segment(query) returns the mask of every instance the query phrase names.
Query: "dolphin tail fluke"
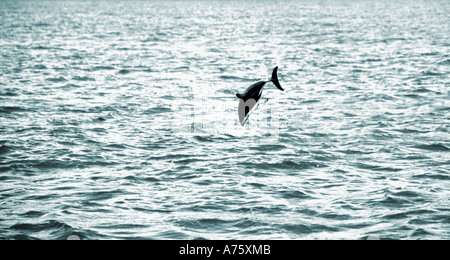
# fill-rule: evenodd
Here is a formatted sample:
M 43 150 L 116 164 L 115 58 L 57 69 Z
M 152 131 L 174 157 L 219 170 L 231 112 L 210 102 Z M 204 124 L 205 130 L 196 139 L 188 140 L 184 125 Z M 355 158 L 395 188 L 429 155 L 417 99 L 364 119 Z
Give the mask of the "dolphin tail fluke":
M 275 86 L 279 89 L 283 91 L 284 91 L 284 90 L 281 86 L 279 82 L 277 74 L 278 67 L 279 66 L 275 67 L 272 73 L 272 77 L 271 77 L 270 81 L 272 81 Z

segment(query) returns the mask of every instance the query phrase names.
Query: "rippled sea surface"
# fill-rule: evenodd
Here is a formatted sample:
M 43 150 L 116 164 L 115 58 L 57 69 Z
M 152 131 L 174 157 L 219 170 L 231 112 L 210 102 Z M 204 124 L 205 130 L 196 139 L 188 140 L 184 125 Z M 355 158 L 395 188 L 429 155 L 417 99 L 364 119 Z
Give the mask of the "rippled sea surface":
M 362 239 L 375 235 L 384 239 L 450 239 L 450 91 L 450 1 L 444 1 L 294 1 L 7 1 L 0 1 L 0 239 L 66 239 L 70 234 L 86 239 Z M 277 64 L 283 93 L 268 83 L 263 95 L 270 99 L 266 105 L 253 114 L 248 125 L 242 128 L 238 121 L 236 92 L 241 92 L 258 79 L 266 79 Z

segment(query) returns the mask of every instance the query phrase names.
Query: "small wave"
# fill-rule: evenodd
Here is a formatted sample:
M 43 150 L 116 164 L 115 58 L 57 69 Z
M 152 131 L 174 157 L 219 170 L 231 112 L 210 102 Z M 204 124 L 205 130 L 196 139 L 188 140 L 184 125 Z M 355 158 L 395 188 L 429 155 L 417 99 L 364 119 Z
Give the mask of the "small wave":
M 258 79 L 252 79 L 239 77 L 235 76 L 227 75 L 223 75 L 219 76 L 220 79 L 227 80 L 236 80 L 248 82 L 253 82 L 257 80 Z
M 11 113 L 20 112 L 24 112 L 28 111 L 28 109 L 20 107 L 12 106 L 0 106 L 0 113 Z
M 153 183 L 160 182 L 160 179 L 153 177 L 142 177 L 144 178 L 133 176 L 135 175 L 130 175 L 123 178 L 129 181 L 147 182 Z
M 87 198 L 88 201 L 92 201 L 107 200 L 115 197 L 123 193 L 123 191 L 119 189 L 115 189 L 117 190 L 96 191 L 94 192 L 82 193 L 83 197 Z
M 32 210 L 21 214 L 20 215 L 24 217 L 35 218 L 41 217 L 42 216 L 46 214 L 45 212 Z
M 202 136 L 196 135 L 192 137 L 194 138 L 194 139 L 200 142 L 214 142 L 214 140 L 213 139 L 206 136 Z
M 428 76 L 440 76 L 445 74 L 439 72 L 433 71 L 425 71 L 421 73 L 423 74 L 421 75 Z
M 380 171 L 395 172 L 402 171 L 402 169 L 395 168 L 382 166 L 374 165 L 363 163 L 358 163 L 355 165 L 357 168 L 370 170 L 375 171 Z
M 51 24 L 43 22 L 37 22 L 39 23 L 34 23 L 33 26 L 38 27 L 44 27 L 51 26 Z
M 317 216 L 319 217 L 332 220 L 349 220 L 353 219 L 353 216 L 347 214 L 329 213 L 323 213 Z
M 296 190 L 290 190 L 286 191 L 281 191 L 277 192 L 280 193 L 283 198 L 288 199 L 304 199 L 311 198 L 311 196 L 310 196 L 304 192 Z
M 63 239 L 64 236 L 69 236 L 66 234 L 69 234 L 73 232 L 73 228 L 69 225 L 66 224 L 66 223 L 55 220 L 50 220 L 45 222 L 30 224 L 32 223 L 20 223 L 10 226 L 10 229 L 27 233 L 30 232 L 40 232 L 44 231 L 49 232 L 53 239 L 54 238 L 59 239 Z
M 421 195 L 419 193 L 411 191 L 401 191 L 397 192 L 393 192 L 392 195 L 396 196 L 412 198 L 416 197 L 420 197 Z
M 73 77 L 73 80 L 80 81 L 96 81 L 95 79 L 90 77 L 84 76 L 77 76 Z
M 253 147 L 249 147 L 249 149 L 260 151 L 279 151 L 285 149 L 286 147 L 285 145 L 281 145 L 275 144 L 277 145 L 261 145 Z
M 443 60 L 437 63 L 439 65 L 450 65 L 450 59 L 447 59 Z
M 428 93 L 433 92 L 428 89 L 424 87 L 420 87 L 422 88 L 415 89 L 414 92 L 419 93 Z
M 146 110 L 142 113 L 145 115 L 152 115 L 160 113 L 165 113 L 170 112 L 173 110 L 169 107 L 163 107 L 157 106 L 159 107 L 154 107 Z
M 3 144 L 1 140 L 0 143 L 0 155 L 2 155 L 8 153 L 12 148 L 8 146 L 4 143 Z
M 251 168 L 262 169 L 266 170 L 275 169 L 285 169 L 304 170 L 314 168 L 322 167 L 326 167 L 325 166 L 316 162 L 295 162 L 286 159 L 281 162 L 277 163 L 248 163 L 250 162 L 241 163 L 245 166 Z
M 21 95 L 20 94 L 19 95 L 18 90 L 14 89 L 4 89 L 0 90 L 0 96 L 12 97 L 16 97 Z
M 394 207 L 392 208 L 404 206 L 411 204 L 411 201 L 405 199 L 397 198 L 396 198 L 392 196 L 386 196 L 385 198 L 376 202 L 378 203 L 388 207 Z
M 184 228 L 193 229 L 219 230 L 222 230 L 226 228 L 230 222 L 228 221 L 216 218 L 201 218 L 203 219 L 193 220 L 179 220 L 175 223 Z
M 421 238 L 429 236 L 434 236 L 435 234 L 422 228 L 417 228 L 419 229 L 415 229 L 411 235 L 412 238 L 416 237 Z
M 372 151 L 362 150 L 348 149 L 346 150 L 338 150 L 338 152 L 346 154 L 354 155 L 358 155 L 371 154 L 375 152 Z
M 425 144 L 421 145 L 417 145 L 413 147 L 424 150 L 433 151 L 450 151 L 450 147 L 449 149 L 447 146 L 440 144 L 430 144 L 428 145 Z
M 428 173 L 424 173 L 426 174 L 421 174 L 413 175 L 412 178 L 421 179 L 427 179 L 444 180 L 450 180 L 450 176 L 442 174 Z
M 114 70 L 115 68 L 111 66 L 96 66 L 92 68 L 89 70 L 94 71 L 110 70 Z
M 122 75 L 126 75 L 131 73 L 132 71 L 126 69 L 122 69 L 118 71 L 118 74 Z
M 70 89 L 75 88 L 80 88 L 81 86 L 71 83 L 67 84 L 61 87 L 64 88 Z
M 317 232 L 336 232 L 340 230 L 340 229 L 336 227 L 319 224 L 307 224 L 309 225 L 301 224 L 285 224 L 280 226 L 281 228 L 287 230 L 285 231 L 291 232 L 297 234 L 309 234 Z
M 49 50 L 52 48 L 48 47 L 39 45 L 37 46 L 35 46 L 30 49 L 34 50 Z
M 389 214 L 382 217 L 383 218 L 388 220 L 392 220 L 403 219 L 408 218 L 408 215 L 405 213 L 392 213 L 394 214 Z
M 39 70 L 44 70 L 48 68 L 44 65 L 40 64 L 36 65 L 32 68 Z
M 63 77 L 59 77 L 57 78 L 48 78 L 46 79 L 47 81 L 56 83 L 68 81 Z
M 141 42 L 145 43 L 152 42 L 160 42 L 164 40 L 154 35 L 152 36 L 150 36 L 142 40 Z

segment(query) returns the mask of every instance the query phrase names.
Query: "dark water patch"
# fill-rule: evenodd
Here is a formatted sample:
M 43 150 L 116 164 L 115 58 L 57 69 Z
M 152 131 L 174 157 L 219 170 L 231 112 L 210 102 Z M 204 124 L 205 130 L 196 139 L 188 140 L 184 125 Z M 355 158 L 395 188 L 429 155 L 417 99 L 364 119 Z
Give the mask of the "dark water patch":
M 421 194 L 417 193 L 418 192 L 408 191 L 400 191 L 398 192 L 392 192 L 392 195 L 397 196 L 412 198 L 417 197 L 421 197 Z
M 409 218 L 407 217 L 409 216 L 405 213 L 395 213 L 391 214 L 388 214 L 383 216 L 382 218 L 388 220 L 396 220 Z
M 40 240 L 37 238 L 29 235 L 23 234 L 16 234 L 9 237 L 5 237 L 4 241 L 5 240 L 10 240 L 8 239 L 15 240 L 21 240 L 19 241 L 26 240 Z
M 53 190 L 60 191 L 75 190 L 78 188 L 74 186 L 58 186 L 52 189 Z
M 90 201 L 99 201 L 108 200 L 113 198 L 121 194 L 123 194 L 123 190 L 119 189 L 115 189 L 117 190 L 111 190 L 99 191 L 82 193 L 81 195 Z
M 282 169 L 287 170 L 285 169 L 294 170 L 304 170 L 314 168 L 322 167 L 326 167 L 325 165 L 317 163 L 318 162 L 307 162 L 309 161 L 295 162 L 291 161 L 291 160 L 286 159 L 281 162 L 277 163 L 254 163 L 248 162 L 240 163 L 244 166 L 249 168 L 253 168 L 267 170 L 278 169 Z
M 408 160 L 423 160 L 430 159 L 430 157 L 423 155 L 401 155 L 403 156 L 398 156 L 397 159 Z
M 125 223 L 123 224 L 117 224 L 113 225 L 107 224 L 93 226 L 93 228 L 98 229 L 107 229 L 116 230 L 133 229 L 137 229 L 148 228 L 149 226 L 147 225 L 131 223 Z
M 421 87 L 413 90 L 415 91 L 413 92 L 418 93 L 428 93 L 432 92 L 432 91 L 424 87 Z
M 439 174 L 433 173 L 425 173 L 423 174 L 417 174 L 412 176 L 412 178 L 419 179 L 426 179 L 443 180 L 450 180 L 450 175 Z
M 104 161 L 102 157 L 99 156 L 95 158 L 88 158 L 84 156 L 78 156 L 86 160 L 59 160 L 55 159 L 41 160 L 16 160 L 10 162 L 10 167 L 14 167 L 17 170 L 38 170 L 47 171 L 55 169 L 61 169 L 86 168 L 92 166 L 106 166 L 115 164 L 115 162 Z M 101 160 L 98 161 L 94 160 L 97 158 Z
M 279 144 L 267 144 L 265 145 L 260 145 L 252 147 L 249 147 L 249 149 L 260 151 L 278 151 L 282 150 L 286 148 L 286 146 Z
M 407 94 L 403 95 L 404 97 L 411 98 L 415 99 L 424 98 L 423 96 L 416 94 Z
M 437 143 L 435 144 L 427 144 L 417 145 L 413 146 L 414 148 L 431 151 L 447 152 L 450 151 L 450 148 L 442 144 Z
M 285 191 L 278 191 L 277 194 L 281 194 L 282 197 L 286 199 L 307 199 L 312 197 L 310 196 L 304 192 L 296 190 L 287 190 Z
M 334 220 L 352 220 L 354 217 L 350 215 L 346 214 L 330 213 L 322 213 L 317 216 L 325 219 Z
M 104 117 L 97 117 L 93 119 L 93 121 L 100 122 L 105 122 L 107 119 Z
M 49 50 L 53 48 L 49 47 L 40 45 L 37 46 L 34 46 L 30 48 L 33 50 Z
M 260 183 L 248 183 L 245 185 L 248 185 L 252 187 L 260 189 L 266 187 L 267 185 Z
M 7 145 L 6 142 L 1 142 L 0 140 L 0 155 L 3 155 L 8 153 L 13 150 L 13 148 Z
M 248 82 L 252 82 L 257 81 L 257 79 L 253 79 L 245 78 L 229 75 L 222 75 L 218 77 L 221 79 L 226 80 L 241 81 Z
M 395 208 L 396 207 L 400 207 L 407 206 L 411 204 L 411 201 L 404 199 L 398 198 L 391 196 L 387 196 L 383 199 L 378 201 L 374 201 L 373 203 L 378 205 L 382 205 L 387 207 L 391 207 Z
M 426 76 L 441 76 L 445 74 L 439 72 L 433 71 L 425 71 L 421 73 L 423 74 L 421 75 Z
M 39 201 L 54 199 L 58 198 L 58 194 L 48 193 L 46 194 L 32 195 L 24 197 L 24 200 Z
M 402 171 L 403 169 L 389 167 L 383 166 L 374 165 L 370 164 L 362 163 L 359 163 L 355 164 L 355 166 L 356 168 L 369 170 L 376 171 L 396 172 Z
M 129 181 L 147 182 L 150 183 L 156 183 L 161 181 L 160 179 L 153 177 L 138 177 L 131 175 L 130 175 L 123 178 Z
M 375 153 L 371 151 L 365 151 L 352 149 L 348 149 L 346 150 L 338 150 L 338 152 L 351 155 L 362 155 Z
M 201 218 L 203 219 L 193 220 L 180 220 L 176 221 L 176 224 L 184 228 L 198 230 L 223 230 L 229 227 L 230 222 L 228 221 L 216 218 Z
M 172 112 L 172 109 L 169 107 L 162 106 L 158 106 L 156 107 L 150 108 L 144 111 L 143 114 L 146 115 L 151 115 L 155 114 L 164 113 Z
M 426 238 L 428 236 L 435 236 L 435 234 L 422 228 L 417 228 L 419 229 L 415 229 L 411 235 L 411 237 L 415 238 L 416 237 L 420 239 Z
M 118 74 L 122 75 L 126 75 L 131 73 L 132 71 L 126 69 L 122 69 L 118 71 Z
M 433 56 L 440 55 L 440 53 L 438 52 L 426 52 L 419 54 L 422 56 Z
M 73 80 L 85 82 L 88 81 L 96 81 L 95 79 L 90 77 L 84 76 L 76 76 L 72 78 Z
M 440 107 L 436 109 L 439 111 L 450 111 L 450 106 L 446 107 Z M 447 128 L 443 128 L 446 130 L 443 132 L 448 132 L 448 129 Z
M 433 215 L 430 217 L 431 221 L 434 221 L 445 224 L 450 224 L 450 214 L 446 214 L 445 212 L 450 210 L 448 208 L 444 208 L 442 209 L 437 209 L 442 212 L 441 213 L 436 215 Z
M 233 225 L 233 226 L 243 230 L 245 229 L 257 227 L 266 226 L 270 226 L 270 224 L 262 221 L 255 221 L 251 219 L 246 218 L 238 221 L 234 224 Z
M 150 36 L 140 41 L 143 43 L 156 42 L 161 42 L 166 40 L 161 39 L 163 38 L 158 37 L 155 35 L 151 36 Z
M 315 99 L 310 99 L 308 100 L 303 101 L 300 103 L 309 104 L 313 103 L 317 103 L 321 102 L 321 100 Z
M 191 158 L 187 158 L 189 159 L 184 159 L 173 161 L 174 163 L 186 165 L 192 163 L 202 161 L 207 161 L 208 159 Z
M 0 113 L 11 113 L 24 112 L 28 112 L 29 110 L 25 108 L 21 107 L 13 106 L 0 106 Z
M 324 228 L 325 226 L 320 225 L 320 227 L 316 225 L 295 224 L 294 224 L 286 224 L 278 226 L 282 229 L 292 233 L 304 235 L 306 234 L 310 234 L 315 232 L 324 231 Z
M 214 139 L 209 136 L 204 136 L 196 135 L 192 137 L 199 142 L 214 142 Z
M 9 97 L 15 97 L 20 96 L 20 94 L 19 90 L 15 89 L 0 89 L 0 96 Z
M 21 214 L 20 215 L 27 218 L 38 218 L 46 214 L 45 212 L 32 210 Z
M 81 86 L 71 83 L 67 84 L 66 84 L 62 86 L 63 89 L 67 89 L 80 88 Z
M 437 65 L 450 65 L 450 59 L 445 59 L 443 60 L 438 62 Z
M 410 134 L 411 132 L 411 134 L 420 133 L 418 134 L 423 133 L 427 133 L 433 131 L 431 130 L 425 130 L 417 129 L 407 128 L 404 128 L 400 129 L 394 129 L 393 131 L 404 133 Z
M 92 68 L 91 67 L 90 71 L 96 71 L 111 70 L 115 70 L 115 67 L 111 66 L 96 66 Z
M 48 68 L 46 66 L 42 64 L 37 64 L 39 65 L 36 65 L 32 68 L 39 70 L 44 70 Z
M 46 27 L 51 26 L 51 24 L 44 22 L 36 22 L 38 23 L 33 23 L 32 26 L 39 27 Z
M 58 77 L 56 78 L 47 78 L 46 80 L 50 82 L 56 83 L 65 82 L 68 80 L 63 77 Z
M 164 231 L 157 234 L 158 239 L 162 239 L 163 240 L 167 239 L 176 240 L 189 240 L 190 238 L 190 236 L 189 235 L 182 232 L 171 230 L 167 230 L 169 231 Z M 146 241 L 149 238 L 145 238 Z M 200 240 L 204 240 L 206 239 L 202 239 Z M 134 238 L 133 239 L 134 241 Z
M 57 236 L 67 232 L 72 232 L 73 228 L 65 223 L 60 221 L 54 220 L 49 220 L 44 222 L 31 224 L 32 223 L 20 223 L 10 226 L 9 228 L 13 230 L 24 232 L 40 232 L 44 231 L 48 232 L 52 235 L 56 235 Z
M 167 100 L 175 100 L 175 97 L 172 95 L 165 95 L 160 97 L 160 98 Z

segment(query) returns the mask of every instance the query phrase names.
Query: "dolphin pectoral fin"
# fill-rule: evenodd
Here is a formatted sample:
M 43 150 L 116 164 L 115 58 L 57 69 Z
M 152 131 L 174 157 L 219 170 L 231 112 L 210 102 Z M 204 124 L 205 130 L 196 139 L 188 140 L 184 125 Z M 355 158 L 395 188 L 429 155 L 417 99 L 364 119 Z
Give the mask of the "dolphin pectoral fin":
M 276 66 L 273 71 L 272 73 L 272 77 L 271 77 L 270 81 L 272 81 L 275 86 L 279 89 L 283 91 L 285 90 L 281 87 L 281 86 L 279 82 L 277 74 L 278 66 Z

